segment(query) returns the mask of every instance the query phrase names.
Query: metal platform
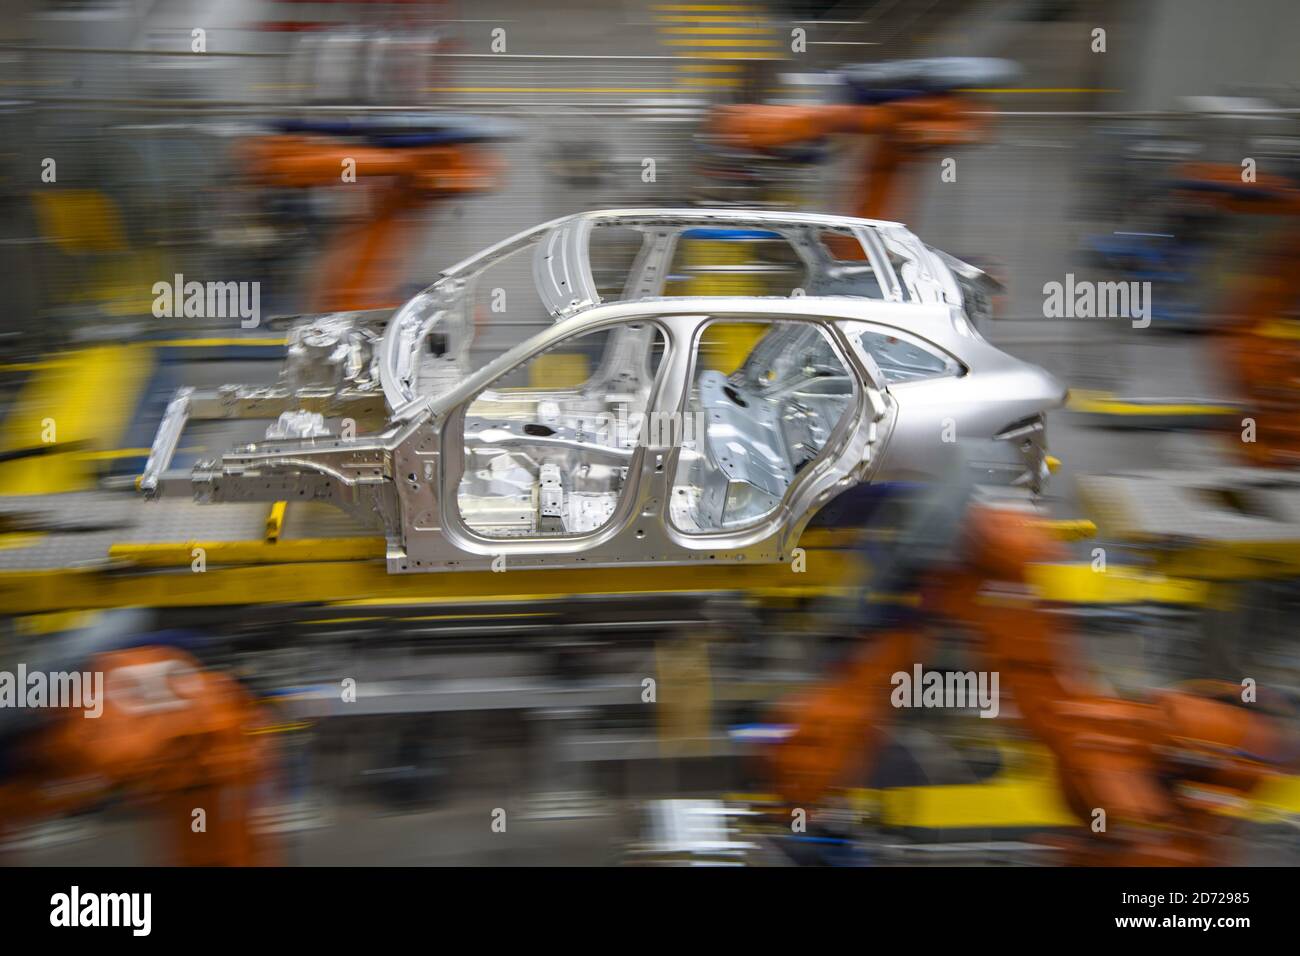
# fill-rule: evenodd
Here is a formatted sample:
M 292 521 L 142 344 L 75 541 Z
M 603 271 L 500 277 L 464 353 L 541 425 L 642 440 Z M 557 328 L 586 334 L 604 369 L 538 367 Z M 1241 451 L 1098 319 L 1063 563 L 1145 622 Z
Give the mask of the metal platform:
M 450 572 L 434 575 L 392 575 L 386 570 L 386 543 L 336 509 L 305 503 L 208 507 L 181 501 L 142 502 L 127 493 L 100 491 L 0 499 L 0 592 L 0 614 L 19 615 L 143 606 L 168 609 L 268 605 L 365 607 L 378 614 L 405 607 L 485 605 L 530 607 L 547 602 L 571 603 L 593 597 L 616 602 L 665 595 L 739 595 L 768 603 L 844 594 L 865 578 L 856 529 L 809 529 L 800 541 L 805 553 L 799 563 L 734 565 L 634 565 L 602 569 L 595 580 L 589 568 Z M 1136 568 L 1115 566 L 1100 574 L 1085 564 L 1062 563 L 1036 567 L 1034 579 L 1045 600 L 1063 604 L 1201 604 L 1207 597 L 1202 587 Z M 1059 537 L 1070 539 L 1087 533 L 1086 521 L 1047 522 Z
M 1167 574 L 1215 580 L 1288 577 L 1300 573 L 1300 473 L 1231 467 L 1191 471 L 1141 471 L 1079 478 L 1081 497 L 1104 535 L 1157 553 L 1157 565 Z

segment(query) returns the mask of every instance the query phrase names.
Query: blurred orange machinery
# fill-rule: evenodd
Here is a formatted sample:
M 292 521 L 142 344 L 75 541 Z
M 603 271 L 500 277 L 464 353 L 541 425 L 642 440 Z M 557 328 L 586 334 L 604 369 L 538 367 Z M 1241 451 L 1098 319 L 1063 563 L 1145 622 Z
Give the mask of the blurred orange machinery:
M 850 216 L 873 219 L 893 220 L 904 200 L 902 185 L 906 164 L 939 148 L 981 141 L 987 123 L 967 114 L 969 104 L 954 96 L 930 96 L 876 105 L 835 104 L 810 106 L 738 105 L 722 107 L 713 117 L 713 130 L 724 144 L 762 151 L 820 139 L 839 133 L 877 137 L 855 189 L 857 196 Z
M 1252 464 L 1270 467 L 1300 467 L 1300 321 L 1296 311 L 1300 298 L 1294 270 L 1300 265 L 1300 188 L 1292 178 L 1261 174 L 1252 182 L 1243 182 L 1241 167 L 1211 163 L 1190 163 L 1178 170 L 1177 188 L 1217 209 L 1238 214 L 1275 216 L 1284 223 L 1274 242 L 1266 244 L 1244 268 L 1239 282 L 1228 291 L 1218 329 L 1224 337 L 1224 352 L 1233 386 L 1247 399 L 1248 413 L 1256 417 L 1256 442 L 1242 442 L 1243 453 Z
M 265 726 L 265 716 L 238 682 L 221 673 L 202 669 L 190 655 L 169 646 L 151 646 L 105 652 L 87 661 L 86 670 L 104 675 L 102 714 L 89 720 L 81 709 L 58 708 L 40 729 L 23 737 L 13 763 L 15 771 L 0 788 L 0 827 L 5 828 L 91 807 L 120 794 L 151 807 L 160 828 L 169 863 L 185 865 L 265 865 L 277 862 L 275 846 L 252 825 L 258 792 L 272 780 L 273 757 L 267 737 L 258 731 Z
M 1078 654 L 1049 611 L 1037 605 L 1029 593 L 1025 569 L 1053 558 L 1057 547 L 1027 515 L 986 506 L 973 506 L 966 515 L 957 564 L 925 569 L 921 613 L 958 624 L 978 636 L 986 666 L 998 672 L 1028 730 L 1051 750 L 1067 807 L 1088 827 L 1087 836 L 1066 838 L 1062 846 L 1070 863 L 1090 865 L 1210 865 L 1220 862 L 1219 839 L 1234 822 L 1223 807 L 1238 804 L 1270 773 L 1283 744 L 1280 729 L 1256 705 L 1242 706 L 1240 685 L 1209 686 L 1196 693 L 1165 691 L 1140 702 L 1108 696 L 1087 679 Z M 837 677 L 782 705 L 775 720 L 791 729 L 790 735 L 768 751 L 768 767 L 783 802 L 807 807 L 872 765 L 891 706 L 891 674 L 909 671 L 920 658 L 925 632 L 919 620 L 881 629 L 838 670 Z
M 908 163 L 933 154 L 934 150 L 982 142 L 988 125 L 987 117 L 971 110 L 971 93 L 992 85 L 1003 85 L 1020 72 L 1010 61 L 979 58 L 944 58 L 929 60 L 908 60 L 846 68 L 838 75 L 853 102 L 806 105 L 739 104 L 720 107 L 711 118 L 711 131 L 723 146 L 762 152 L 823 140 L 837 134 L 875 137 L 855 187 L 856 197 L 850 215 L 873 219 L 896 219 L 903 200 L 903 175 Z
M 513 131 L 501 124 L 448 114 L 396 114 L 365 118 L 282 122 L 277 133 L 255 138 L 245 146 L 246 165 L 254 182 L 273 187 L 298 188 L 349 185 L 370 189 L 368 217 L 342 230 L 333 238 L 317 270 L 320 284 L 309 300 L 311 311 L 357 311 L 400 304 L 403 253 L 421 225 L 417 212 L 429 203 L 494 189 L 505 163 L 486 144 L 510 137 Z

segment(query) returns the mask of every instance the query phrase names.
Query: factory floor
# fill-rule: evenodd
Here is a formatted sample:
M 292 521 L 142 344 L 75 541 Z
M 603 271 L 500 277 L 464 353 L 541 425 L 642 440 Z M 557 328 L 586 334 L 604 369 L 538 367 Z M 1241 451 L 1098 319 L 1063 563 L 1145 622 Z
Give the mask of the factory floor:
M 993 344 L 1053 371 L 1067 386 L 1133 397 L 1208 400 L 1229 397 L 1215 374 L 1214 342 L 1203 337 L 1124 327 L 1121 323 L 1043 318 L 1043 284 L 1088 273 L 1080 264 L 1082 240 L 1090 231 L 1111 232 L 1124 214 L 1086 191 L 1092 123 L 1082 118 L 1008 117 L 995 128 L 990 143 L 958 152 L 958 180 L 947 184 L 921 169 L 908 225 L 929 245 L 976 262 L 994 262 L 1008 286 L 1000 318 L 979 329 Z M 523 89 L 506 95 L 538 107 L 517 117 L 521 136 L 503 149 L 509 162 L 503 183 L 496 192 L 430 209 L 424 239 L 412 252 L 410 284 L 422 287 L 444 267 L 511 234 L 556 216 L 607 205 L 677 205 L 690 199 L 692 118 L 599 113 L 603 94 L 550 94 L 542 90 L 628 86 L 627 71 L 574 65 L 526 67 L 516 61 L 490 73 L 466 68 L 454 83 L 464 89 Z M 313 865 L 458 865 L 609 864 L 637 830 L 632 807 L 615 802 L 594 815 L 537 819 L 522 797 L 501 834 L 490 827 L 497 800 L 457 796 L 442 806 L 413 812 L 377 812 L 373 804 L 354 802 L 324 808 L 316 823 L 288 835 L 286 863 Z M 1202 468 L 1229 461 L 1231 449 L 1219 439 L 1171 433 L 1109 432 L 1084 427 L 1064 409 L 1049 420 L 1050 451 L 1064 463 L 1046 497 L 1055 517 L 1086 517 L 1075 487 L 1076 476 L 1140 468 Z M 156 860 L 160 851 L 146 822 L 133 813 L 117 810 L 87 823 L 79 839 L 11 851 L 9 862 L 33 865 L 137 864 Z M 605 50 L 611 34 L 636 43 L 617 47 L 624 52 L 663 52 L 651 30 L 628 30 L 625 7 L 611 5 L 609 14 L 592 15 L 576 38 L 569 17 L 563 31 L 511 26 L 511 48 L 545 55 Z M 1300 850 L 1294 829 L 1254 827 L 1240 842 L 1240 860 L 1256 864 L 1296 863 Z M 577 188 L 555 181 L 554 147 L 576 139 L 606 159 L 601 183 Z M 277 364 L 221 361 L 183 369 L 190 384 L 272 381 Z M 534 317 L 525 323 L 486 329 L 482 351 L 502 351 L 542 324 Z M 1120 635 L 1091 644 L 1103 670 L 1125 668 L 1133 652 Z M 852 188 L 847 181 L 827 176 L 817 211 L 848 213 Z M 679 89 L 675 66 L 650 64 L 634 80 L 646 90 Z M 1028 40 L 988 54 L 1031 57 Z M 641 176 L 644 158 L 655 158 L 659 177 L 649 184 Z M 208 436 L 214 447 L 241 437 L 215 431 Z M 681 99 L 655 91 L 644 99 Z M 467 110 L 478 94 L 464 93 Z

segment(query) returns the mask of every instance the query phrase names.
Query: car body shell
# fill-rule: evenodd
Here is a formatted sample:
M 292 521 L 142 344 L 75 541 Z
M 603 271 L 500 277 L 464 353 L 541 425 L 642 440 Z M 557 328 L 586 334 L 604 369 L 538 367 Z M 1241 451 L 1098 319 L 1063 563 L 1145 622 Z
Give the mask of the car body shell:
M 199 501 L 308 500 L 336 504 L 383 531 L 388 541 L 387 566 L 394 573 L 485 569 L 788 561 L 806 527 L 825 507 L 895 483 L 940 480 L 951 466 L 956 441 L 983 483 L 1037 493 L 1046 475 L 1045 413 L 1064 402 L 1065 390 L 1046 372 L 996 349 L 979 335 L 967 305 L 979 271 L 928 248 L 899 224 L 788 213 L 686 209 L 605 211 L 553 221 L 506 240 L 450 269 L 367 338 L 361 353 L 330 387 L 289 375 L 287 384 L 238 402 L 225 395 L 225 408 L 315 417 L 315 424 L 196 465 L 189 482 Z M 579 335 L 607 330 L 635 345 L 651 329 L 662 345 L 656 371 L 642 384 L 646 414 L 675 418 L 688 412 L 703 328 L 715 320 L 776 321 L 789 331 L 815 325 L 849 376 L 844 409 L 815 458 L 796 472 L 776 507 L 742 526 L 683 529 L 668 507 L 684 448 L 679 434 L 645 432 L 619 454 L 620 485 L 607 521 L 576 533 L 489 534 L 465 519 L 460 502 L 467 469 L 466 422 L 475 399 L 522 363 Z M 767 230 L 791 242 L 805 261 L 810 292 L 788 296 L 663 296 L 663 277 L 676 240 L 691 230 Z M 467 367 L 473 324 L 468 303 L 477 278 L 500 260 L 533 248 L 538 288 L 554 323 L 476 370 Z M 593 230 L 610 224 L 637 229 L 646 238 L 620 301 L 603 301 L 591 279 L 588 248 Z M 909 381 L 889 379 L 861 338 L 866 331 L 915 344 L 945 363 L 944 373 Z M 832 233 L 861 241 L 864 264 L 853 268 L 827 257 L 816 236 Z M 175 420 L 161 428 L 143 485 L 154 492 L 180 429 Z M 366 408 L 379 427 L 354 437 L 319 424 L 352 408 Z M 840 274 L 862 272 L 870 262 L 873 296 L 856 295 Z M 323 365 L 336 368 L 345 349 L 336 347 Z M 204 403 L 191 394 L 183 403 L 190 412 Z M 310 337 L 291 337 L 290 355 Z M 439 354 L 429 354 L 436 333 Z

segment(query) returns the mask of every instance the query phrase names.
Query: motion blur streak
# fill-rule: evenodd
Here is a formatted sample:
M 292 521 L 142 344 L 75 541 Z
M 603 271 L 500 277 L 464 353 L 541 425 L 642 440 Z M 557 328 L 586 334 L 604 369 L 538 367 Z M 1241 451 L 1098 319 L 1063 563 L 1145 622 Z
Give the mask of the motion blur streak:
M 1300 579 L 1300 6 L 1283 0 L 941 0 L 917 3 L 384 2 L 20 0 L 0 25 L 0 283 L 0 674 L 24 676 L 0 695 L 0 859 L 11 865 L 1272 865 L 1297 863 Z M 104 681 L 96 716 L 29 683 L 53 673 Z

